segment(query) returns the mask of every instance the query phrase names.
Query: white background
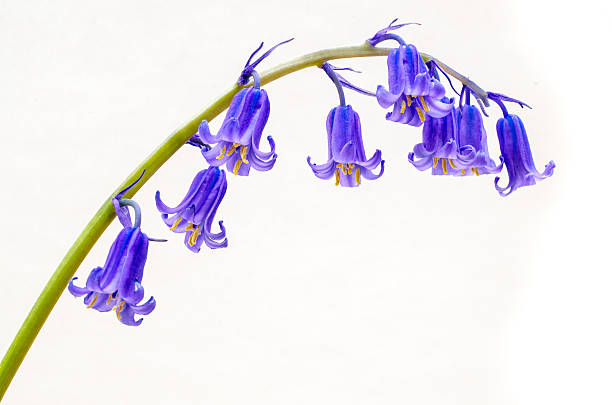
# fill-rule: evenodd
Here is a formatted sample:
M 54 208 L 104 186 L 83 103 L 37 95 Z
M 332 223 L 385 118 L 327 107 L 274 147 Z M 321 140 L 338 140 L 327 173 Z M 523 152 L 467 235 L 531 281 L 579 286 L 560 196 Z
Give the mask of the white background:
M 558 166 L 553 177 L 501 199 L 494 190 L 491 176 L 464 179 L 435 177 L 412 168 L 405 156 L 420 139 L 420 130 L 386 121 L 375 100 L 347 92 L 347 99 L 361 115 L 367 155 L 380 148 L 387 163 L 384 177 L 355 189 L 341 189 L 314 177 L 305 162 L 307 154 L 320 164 L 326 159 L 325 116 L 338 103 L 334 87 L 318 69 L 305 70 L 267 86 L 273 109 L 264 133 L 275 136 L 279 157 L 274 170 L 241 178 L 229 176 L 229 190 L 217 216 L 228 226 L 229 248 L 193 254 L 162 224 L 152 198 L 158 188 L 169 205 L 179 201 L 204 161 L 195 148 L 180 150 L 135 197 L 144 209 L 143 230 L 152 237 L 168 237 L 168 244 L 151 244 L 143 285 L 159 304 L 137 329 L 121 325 L 112 314 L 95 313 L 67 293 L 62 296 L 6 394 L 5 404 L 408 404 L 609 404 L 612 356 L 609 186 L 609 65 L 610 7 L 581 2 L 569 9 L 560 3 L 528 0 L 439 2 L 371 1 L 242 2 L 227 0 L 190 2 L 124 1 L 0 1 L 0 163 L 2 230 L 0 234 L 0 352 L 4 352 L 52 271 L 101 202 L 158 143 L 232 84 L 252 50 L 263 40 L 268 45 L 296 36 L 261 65 L 262 70 L 316 49 L 360 43 L 394 18 L 422 23 L 399 32 L 408 40 L 476 80 L 482 87 L 526 100 L 535 110 L 518 111 L 526 124 L 538 169 L 553 158 Z M 385 58 L 336 62 L 363 70 L 365 74 L 346 73 L 353 81 L 371 89 L 387 80 Z M 114 222 L 76 273 L 82 283 L 92 268 L 102 264 L 120 225 Z M 487 125 L 493 157 L 499 154 L 494 127 L 499 111 L 493 107 Z

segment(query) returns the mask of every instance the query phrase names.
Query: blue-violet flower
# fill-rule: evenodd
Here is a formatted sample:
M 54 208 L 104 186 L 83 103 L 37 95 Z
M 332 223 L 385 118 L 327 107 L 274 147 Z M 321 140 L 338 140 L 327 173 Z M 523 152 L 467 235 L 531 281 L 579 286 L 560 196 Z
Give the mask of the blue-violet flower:
M 487 143 L 487 137 L 481 113 L 477 106 L 469 105 L 464 105 L 458 113 L 459 127 L 457 140 L 460 153 L 457 160 L 458 164 L 462 169 L 460 175 L 476 175 L 498 173 L 502 170 L 503 161 L 497 166 L 489 155 Z
M 87 307 L 102 312 L 115 311 L 117 319 L 123 324 L 131 326 L 139 326 L 143 319 L 134 320 L 135 314 L 146 315 L 152 312 L 157 304 L 152 296 L 144 304 L 139 304 L 144 296 L 144 289 L 141 283 L 148 250 L 149 240 L 156 240 L 148 238 L 140 229 L 140 212 L 136 203 L 130 200 L 120 200 L 123 195 L 132 185 L 117 195 L 113 201 L 119 220 L 124 226 L 113 243 L 103 267 L 97 267 L 91 271 L 84 287 L 79 287 L 74 284 L 75 277 L 69 282 L 68 289 L 71 294 L 77 297 L 85 296 L 84 303 Z M 133 226 L 126 206 L 122 206 L 126 201 L 133 206 L 136 212 L 136 218 Z
M 428 116 L 435 118 L 441 118 L 449 114 L 453 107 L 442 101 L 445 91 L 444 86 L 435 78 L 431 75 L 415 46 L 411 44 L 401 44 L 398 48 L 390 51 L 387 58 L 389 91 L 379 84 L 376 94 L 378 102 L 384 109 L 394 105 L 393 111 L 387 114 L 386 119 L 414 126 L 420 126 Z
M 219 166 L 226 164 L 227 170 L 232 171 L 235 175 L 248 176 L 251 166 L 255 169 L 261 171 L 268 171 L 274 166 L 277 156 L 275 152 L 275 145 L 271 136 L 267 138 L 271 149 L 268 153 L 259 150 L 261 135 L 270 113 L 270 105 L 266 91 L 260 88 L 250 87 L 239 91 L 234 98 L 228 110 L 223 123 L 217 135 L 213 135 L 210 130 L 207 121 L 202 121 L 197 134 L 203 142 L 214 146 L 210 149 L 203 148 L 201 153 L 211 166 Z
M 162 219 L 171 230 L 176 233 L 185 233 L 185 245 L 192 251 L 198 253 L 203 243 L 211 249 L 227 247 L 228 242 L 223 221 L 219 221 L 220 232 L 212 233 L 211 228 L 216 212 L 226 192 L 227 184 L 225 172 L 217 167 L 210 167 L 197 173 L 186 195 L 180 203 L 174 208 L 169 207 L 161 201 L 160 192 L 156 192 L 155 199 L 158 210 L 162 213 Z
M 426 117 L 422 131 L 422 143 L 415 145 L 413 152 L 409 153 L 408 160 L 418 169 L 422 171 L 432 168 L 432 174 L 437 175 L 453 175 L 459 173 L 462 169 L 455 163 L 458 156 L 458 148 L 456 139 L 458 131 L 457 114 L 457 109 L 453 108 L 453 101 L 445 97 L 441 101 L 451 107 L 450 113 L 445 116 L 440 118 L 436 118 L 429 116 Z
M 525 128 L 519 117 L 515 115 L 509 114 L 503 109 L 505 117 L 498 119 L 496 128 L 504 164 L 508 172 L 509 180 L 507 187 L 502 187 L 498 185 L 500 178 L 495 177 L 495 186 L 500 195 L 506 196 L 521 187 L 535 184 L 537 180 L 542 180 L 552 175 L 556 164 L 551 160 L 546 166 L 542 173 L 538 172 L 535 166 L 529 144 Z
M 361 185 L 361 176 L 369 180 L 374 180 L 380 177 L 384 172 L 384 160 L 381 160 L 381 151 L 377 150 L 371 158 L 367 160 L 363 144 L 359 115 L 353 110 L 351 105 L 334 107 L 328 115 L 326 124 L 328 137 L 328 162 L 321 165 L 312 164 L 308 156 L 307 161 L 317 178 L 328 179 L 335 175 L 336 185 L 347 187 L 355 187 Z M 377 175 L 371 171 L 380 165 L 380 171 Z

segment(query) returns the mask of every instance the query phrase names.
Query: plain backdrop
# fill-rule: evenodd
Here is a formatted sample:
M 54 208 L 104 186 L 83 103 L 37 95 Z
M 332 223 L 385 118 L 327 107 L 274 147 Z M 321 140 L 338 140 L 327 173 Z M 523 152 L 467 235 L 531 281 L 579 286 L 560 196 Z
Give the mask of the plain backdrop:
M 494 189 L 492 176 L 461 178 L 435 177 L 412 168 L 405 157 L 422 135 L 419 129 L 388 122 L 374 99 L 347 92 L 347 100 L 361 115 L 366 153 L 381 149 L 386 162 L 385 176 L 356 189 L 343 189 L 314 177 L 305 161 L 309 154 L 316 163 L 326 160 L 325 116 L 338 103 L 334 86 L 319 69 L 307 69 L 266 86 L 273 108 L 264 135 L 274 135 L 279 157 L 274 170 L 240 179 L 230 174 L 228 192 L 217 215 L 228 226 L 229 248 L 193 254 L 161 221 L 152 199 L 157 189 L 168 204 L 178 203 L 204 161 L 196 149 L 184 147 L 135 196 L 144 210 L 143 229 L 149 236 L 170 239 L 166 244 L 151 244 L 143 282 L 147 296 L 154 295 L 159 305 L 137 329 L 121 325 L 112 314 L 95 313 L 67 293 L 61 297 L 5 396 L 5 404 L 355 404 L 611 404 L 612 355 L 609 186 L 609 68 L 610 6 L 581 2 L 569 7 L 556 2 L 527 0 L 439 2 L 371 1 L 244 2 L 238 1 L 4 1 L 0 2 L 0 163 L 2 230 L 0 234 L 0 352 L 4 352 L 53 270 L 102 201 L 165 136 L 229 88 L 249 55 L 262 40 L 269 46 L 293 36 L 295 41 L 276 50 L 260 70 L 314 50 L 361 43 L 394 18 L 422 23 L 398 32 L 423 51 L 434 55 L 489 89 L 525 100 L 535 109 L 510 108 L 524 119 L 538 169 L 553 158 L 558 166 L 553 177 L 502 199 Z M 336 61 L 364 72 L 345 75 L 367 89 L 386 82 L 386 58 Z M 76 273 L 81 283 L 103 261 L 120 226 L 115 220 Z M 500 110 L 492 106 L 487 124 L 492 157 L 499 155 L 494 126 Z M 219 128 L 220 117 L 211 123 L 214 132 Z

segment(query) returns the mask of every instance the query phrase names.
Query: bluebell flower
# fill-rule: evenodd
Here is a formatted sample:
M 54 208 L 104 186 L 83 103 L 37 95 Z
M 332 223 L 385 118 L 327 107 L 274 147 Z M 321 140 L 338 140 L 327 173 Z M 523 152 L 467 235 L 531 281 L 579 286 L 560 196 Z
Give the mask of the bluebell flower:
M 509 178 L 508 185 L 504 187 L 497 185 L 501 177 L 495 177 L 495 186 L 500 195 L 506 196 L 521 187 L 531 185 L 552 175 L 556 164 L 551 160 L 546 166 L 542 173 L 538 172 L 535 166 L 525 128 L 519 117 L 506 112 L 505 116 L 498 120 L 496 128 L 504 164 L 507 170 Z
M 328 162 L 321 165 L 312 164 L 310 156 L 306 159 L 316 177 L 323 179 L 329 179 L 335 175 L 335 184 L 347 187 L 355 187 L 360 185 L 362 177 L 369 180 L 374 180 L 380 177 L 384 172 L 384 160 L 381 160 L 381 151 L 377 150 L 371 158 L 367 160 L 363 144 L 359 115 L 353 110 L 351 105 L 334 107 L 327 116 L 328 152 Z M 372 173 L 380 164 L 380 170 L 378 174 Z
M 451 107 L 450 113 L 443 117 L 439 118 L 427 116 L 424 123 L 422 133 L 422 142 L 416 145 L 408 156 L 408 160 L 418 169 L 422 171 L 432 168 L 432 174 L 437 175 L 453 175 L 461 172 L 461 168 L 457 164 L 458 153 L 457 136 L 458 130 L 457 109 L 453 107 L 453 99 L 444 98 L 442 102 Z
M 124 226 L 113 243 L 109 252 L 104 266 L 93 269 L 89 275 L 84 287 L 80 287 L 74 284 L 75 277 L 69 282 L 68 289 L 70 293 L 76 297 L 84 296 L 84 303 L 87 307 L 102 312 L 115 311 L 117 319 L 123 324 L 131 326 L 138 326 L 142 322 L 142 318 L 135 320 L 135 315 L 146 315 L 152 312 L 157 304 L 152 296 L 144 303 L 140 304 L 144 297 L 144 289 L 142 285 L 143 272 L 147 256 L 149 242 L 150 238 L 140 230 L 140 211 L 137 204 L 131 200 L 120 199 L 123 195 L 132 185 L 120 193 L 112 200 L 120 221 Z M 136 210 L 136 217 L 133 226 L 126 205 L 130 205 Z
M 498 173 L 502 170 L 503 161 L 497 166 L 488 153 L 487 136 L 483 123 L 482 116 L 478 107 L 471 105 L 464 105 L 458 114 L 459 126 L 457 141 L 460 152 L 457 162 L 461 169 L 460 175 L 476 175 Z
M 398 48 L 390 51 L 387 58 L 389 91 L 379 84 L 376 94 L 378 102 L 384 109 L 394 105 L 393 111 L 387 114 L 386 118 L 389 120 L 419 127 L 425 120 L 427 116 L 434 118 L 441 118 L 450 113 L 453 106 L 441 101 L 445 94 L 444 86 L 434 77 L 430 73 L 414 44 L 401 44 Z
M 210 165 L 218 167 L 225 164 L 227 169 L 236 175 L 248 176 L 251 167 L 259 171 L 266 171 L 271 169 L 276 161 L 275 145 L 271 136 L 267 137 L 270 147 L 270 152 L 264 152 L 259 149 L 262 133 L 270 113 L 270 103 L 266 91 L 260 88 L 260 79 L 255 67 L 275 49 L 279 46 L 293 40 L 293 38 L 274 46 L 252 62 L 253 57 L 263 46 L 263 42 L 251 55 L 247 61 L 237 81 L 237 85 L 246 85 L 251 77 L 253 78 L 253 86 L 240 90 L 234 97 L 219 131 L 217 135 L 213 135 L 210 130 L 207 121 L 203 121 L 199 127 L 197 134 L 203 144 L 214 145 L 210 148 L 202 148 L 202 154 Z M 193 139 L 188 142 L 194 144 Z
M 251 167 L 260 171 L 266 171 L 271 169 L 276 161 L 275 145 L 271 136 L 267 138 L 270 145 L 270 152 L 264 152 L 259 149 L 260 141 L 264 127 L 268 119 L 270 111 L 270 105 L 266 91 L 260 88 L 250 87 L 239 91 L 234 98 L 228 110 L 223 123 L 217 135 L 213 135 L 210 130 L 207 121 L 202 121 L 197 134 L 204 143 L 214 145 L 211 149 L 203 148 L 201 153 L 211 166 L 221 166 L 225 164 L 228 170 L 237 175 L 248 176 Z
M 174 208 L 169 207 L 161 201 L 160 192 L 156 192 L 155 199 L 158 210 L 162 213 L 162 218 L 168 227 L 175 233 L 185 233 L 184 243 L 187 248 L 194 252 L 198 253 L 203 243 L 211 249 L 227 247 L 228 242 L 223 221 L 219 221 L 220 232 L 214 234 L 211 229 L 215 214 L 227 190 L 227 182 L 225 172 L 216 167 L 211 167 L 197 173 L 186 195 L 180 203 Z

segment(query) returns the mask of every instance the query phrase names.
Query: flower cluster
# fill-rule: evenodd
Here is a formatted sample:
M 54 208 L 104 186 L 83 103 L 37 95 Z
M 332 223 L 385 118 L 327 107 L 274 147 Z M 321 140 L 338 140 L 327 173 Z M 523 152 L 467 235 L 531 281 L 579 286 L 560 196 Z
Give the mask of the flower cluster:
M 433 175 L 464 177 L 499 173 L 505 167 L 508 174 L 508 184 L 502 187 L 497 176 L 493 183 L 500 195 L 506 196 L 521 187 L 531 185 L 553 174 L 555 164 L 551 160 L 541 173 L 536 169 L 524 125 L 518 115 L 509 114 L 505 102 L 528 107 L 525 103 L 498 93 L 486 92 L 433 57 L 420 54 L 416 47 L 390 32 L 408 24 L 393 25 L 395 21 L 367 40 L 372 48 L 382 41 L 395 40 L 399 46 L 387 52 L 388 88 L 379 85 L 375 93 L 356 87 L 335 71 L 351 68 L 337 68 L 325 62 L 320 66 L 336 86 L 340 104 L 330 109 L 326 124 L 328 153 L 327 162 L 317 165 L 307 156 L 307 163 L 316 177 L 325 180 L 335 178 L 335 186 L 358 187 L 364 179 L 375 180 L 383 175 L 385 162 L 378 148 L 369 159 L 364 148 L 360 117 L 345 99 L 344 87 L 376 98 L 379 105 L 386 109 L 393 107 L 386 115 L 387 120 L 422 128 L 422 139 L 408 155 L 409 162 L 421 171 L 430 170 Z M 208 121 L 202 121 L 197 131 L 186 143 L 199 148 L 208 166 L 196 174 L 184 198 L 174 207 L 166 206 L 157 190 L 154 200 L 163 220 L 171 232 L 184 234 L 184 245 L 193 252 L 199 252 L 203 244 L 212 250 L 229 246 L 223 221 L 219 221 L 219 232 L 213 232 L 213 222 L 227 190 L 227 172 L 239 176 L 248 176 L 252 168 L 258 171 L 267 171 L 273 168 L 277 159 L 276 148 L 272 137 L 268 135 L 269 152 L 259 149 L 262 135 L 270 114 L 270 101 L 255 67 L 276 48 L 289 40 L 276 45 L 252 62 L 264 43 L 251 55 L 238 78 L 236 92 L 216 136 L 211 132 Z M 135 183 L 113 197 L 112 202 L 123 228 L 112 245 L 105 264 L 92 270 L 84 287 L 78 287 L 71 279 L 68 289 L 74 296 L 83 297 L 86 305 L 101 312 L 115 311 L 118 319 L 126 325 L 139 325 L 143 319 L 134 320 L 135 314 L 148 315 L 156 306 L 153 296 L 144 303 L 143 273 L 150 239 L 140 228 L 140 209 L 134 201 L 121 198 Z M 496 103 L 504 115 L 497 121 L 497 133 L 501 154 L 498 164 L 490 157 L 483 117 L 490 100 Z M 459 99 L 449 98 L 439 75 L 445 75 Z M 449 73 L 463 83 L 461 94 L 454 89 Z M 127 206 L 132 206 L 136 215 L 133 224 Z

